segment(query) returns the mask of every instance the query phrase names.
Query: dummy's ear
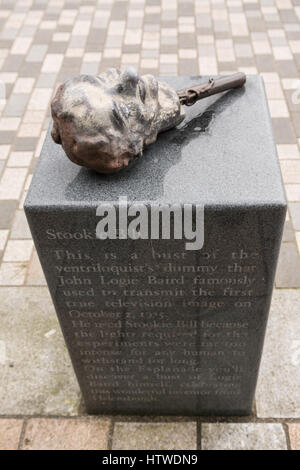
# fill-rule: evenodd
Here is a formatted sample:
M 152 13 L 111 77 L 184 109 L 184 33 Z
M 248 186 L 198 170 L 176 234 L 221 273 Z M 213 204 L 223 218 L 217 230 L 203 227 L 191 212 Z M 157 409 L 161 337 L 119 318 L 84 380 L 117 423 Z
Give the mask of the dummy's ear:
M 58 128 L 55 122 L 53 125 L 53 127 L 51 133 L 51 135 L 55 143 L 60 144 L 61 144 L 61 139 Z

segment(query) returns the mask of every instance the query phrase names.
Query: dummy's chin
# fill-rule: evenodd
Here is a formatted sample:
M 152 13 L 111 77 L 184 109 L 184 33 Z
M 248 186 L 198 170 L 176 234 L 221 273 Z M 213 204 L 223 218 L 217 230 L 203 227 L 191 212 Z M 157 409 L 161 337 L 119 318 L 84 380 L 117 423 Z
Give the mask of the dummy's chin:
M 158 118 L 158 132 L 162 132 L 170 129 L 178 125 L 182 122 L 185 117 L 185 113 L 180 103 L 179 98 L 175 90 L 169 86 L 166 82 L 159 82 L 158 94 L 159 106 L 160 110 Z

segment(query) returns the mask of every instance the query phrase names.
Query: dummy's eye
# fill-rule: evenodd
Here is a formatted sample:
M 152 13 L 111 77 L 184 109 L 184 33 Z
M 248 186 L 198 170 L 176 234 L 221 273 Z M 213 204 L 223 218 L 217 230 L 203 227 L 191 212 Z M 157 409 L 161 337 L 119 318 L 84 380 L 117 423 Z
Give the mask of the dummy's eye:
M 140 97 L 142 102 L 144 103 L 145 101 L 146 95 L 146 91 L 144 82 L 141 79 L 138 84 L 138 88 Z
M 124 122 L 122 117 L 115 102 L 113 102 L 112 107 L 112 114 L 111 116 L 112 120 L 116 127 L 120 129 L 124 127 Z

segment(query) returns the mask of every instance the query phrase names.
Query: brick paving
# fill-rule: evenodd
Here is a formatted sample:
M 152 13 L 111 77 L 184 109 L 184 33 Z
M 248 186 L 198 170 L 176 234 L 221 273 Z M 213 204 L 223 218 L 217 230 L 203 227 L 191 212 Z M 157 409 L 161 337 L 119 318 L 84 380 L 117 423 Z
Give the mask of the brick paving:
M 300 290 L 300 194 L 300 0 L 1 0 L 0 5 L 0 305 L 1 320 L 0 337 L 0 371 L 7 380 L 0 391 L 0 449 L 67 448 L 167 448 L 257 448 L 300 449 L 300 399 L 299 395 L 300 333 L 297 321 Z M 276 279 L 276 286 L 262 367 L 253 415 L 244 419 L 164 418 L 112 417 L 87 418 L 83 411 L 77 386 L 24 215 L 23 204 L 49 123 L 49 102 L 57 84 L 68 77 L 81 73 L 96 74 L 111 66 L 122 67 L 134 65 L 140 72 L 166 76 L 180 74 L 191 75 L 242 72 L 263 75 L 289 207 Z

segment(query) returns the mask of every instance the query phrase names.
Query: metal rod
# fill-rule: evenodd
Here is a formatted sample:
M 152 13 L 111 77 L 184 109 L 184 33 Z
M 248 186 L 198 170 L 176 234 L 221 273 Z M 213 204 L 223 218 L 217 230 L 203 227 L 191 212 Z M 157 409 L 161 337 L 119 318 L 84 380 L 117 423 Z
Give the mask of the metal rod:
M 199 100 L 228 90 L 241 87 L 245 84 L 246 80 L 246 75 L 241 72 L 228 76 L 226 76 L 216 79 L 210 77 L 209 81 L 203 84 L 189 87 L 185 89 L 179 90 L 177 91 L 180 101 L 182 105 L 190 106 L 194 104 Z

